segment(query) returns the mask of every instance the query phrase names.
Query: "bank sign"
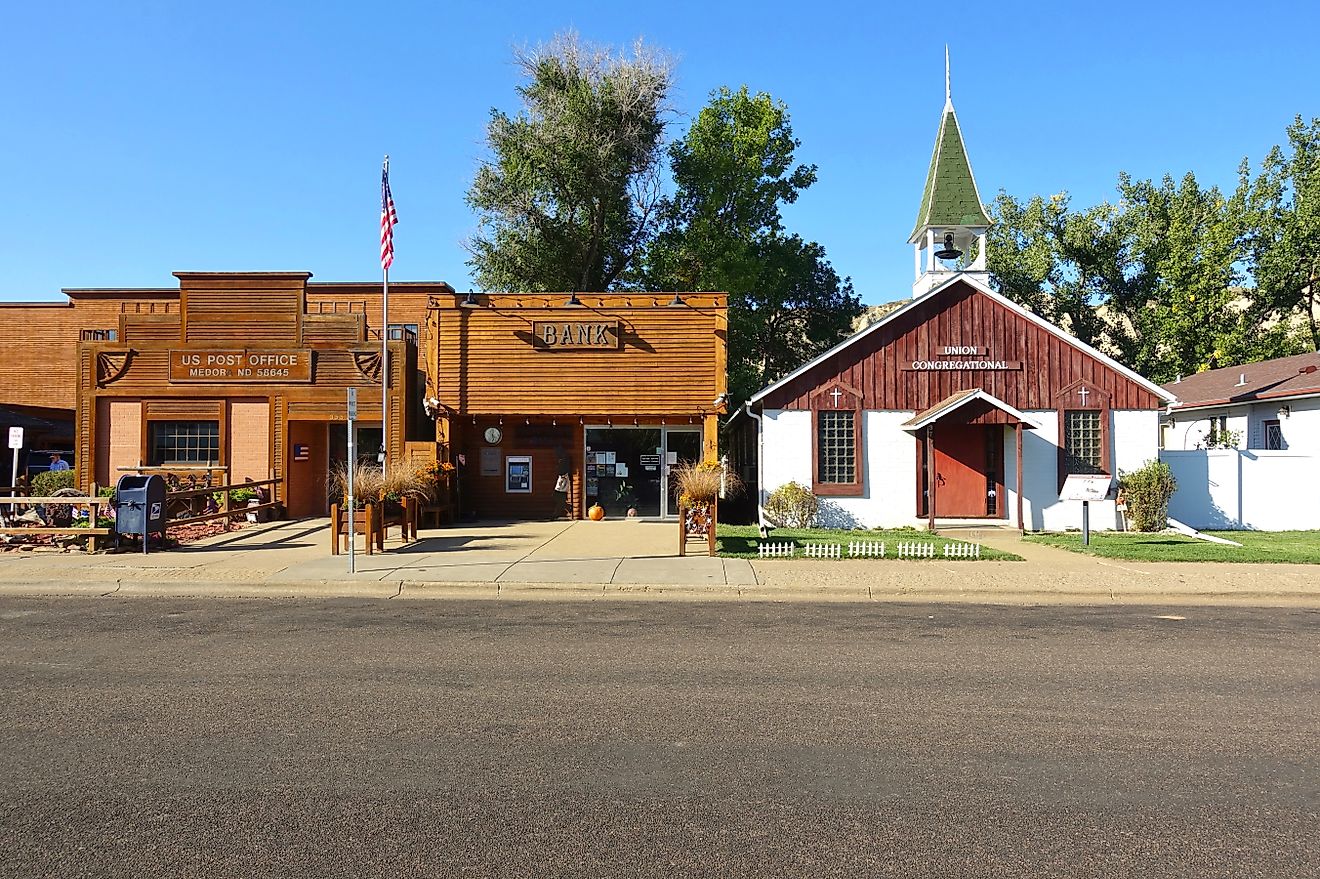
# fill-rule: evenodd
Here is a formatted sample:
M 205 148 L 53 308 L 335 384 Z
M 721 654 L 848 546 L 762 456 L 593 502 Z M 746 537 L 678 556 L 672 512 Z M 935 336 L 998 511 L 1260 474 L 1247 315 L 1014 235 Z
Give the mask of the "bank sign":
M 534 345 L 539 348 L 556 350 L 571 349 L 617 349 L 619 345 L 619 321 L 534 321 L 533 325 Z
M 169 382 L 202 382 L 213 383 L 236 382 L 266 383 L 310 382 L 312 378 L 312 352 L 308 350 L 288 350 L 267 349 L 263 350 L 170 350 Z

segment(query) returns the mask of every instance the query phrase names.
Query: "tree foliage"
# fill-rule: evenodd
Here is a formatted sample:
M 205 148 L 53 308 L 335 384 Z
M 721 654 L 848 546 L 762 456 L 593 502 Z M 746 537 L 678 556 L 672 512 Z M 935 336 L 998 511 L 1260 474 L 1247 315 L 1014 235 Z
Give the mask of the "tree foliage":
M 1251 189 L 1248 206 L 1255 221 L 1248 241 L 1258 287 L 1258 295 L 1253 304 L 1256 311 L 1267 319 L 1279 320 L 1298 319 L 1305 323 L 1312 349 L 1320 350 L 1320 252 L 1320 118 L 1314 118 L 1307 124 L 1299 115 L 1287 129 L 1290 154 L 1277 146 L 1270 150 Z
M 752 94 L 745 88 L 716 90 L 685 136 L 669 148 L 675 191 L 667 207 L 664 227 L 647 256 L 647 283 L 656 289 L 726 291 L 729 295 L 729 372 L 733 399 L 739 402 L 767 382 L 776 379 L 845 337 L 861 307 L 850 281 L 840 277 L 828 261 L 823 246 L 784 230 L 781 210 L 816 180 L 816 166 L 795 164 L 795 152 L 800 143 L 793 135 L 787 107 L 765 93 Z
M 468 244 L 476 280 L 484 289 L 544 291 L 558 290 L 603 291 L 626 285 L 655 229 L 661 200 L 660 176 L 668 95 L 673 80 L 670 62 L 638 42 L 628 56 L 583 43 L 575 34 L 565 34 L 540 47 L 515 55 L 525 81 L 518 89 L 523 108 L 515 117 L 493 108 L 486 136 L 492 157 L 479 168 L 466 199 L 479 214 L 479 230 Z
M 1169 175 L 1158 182 L 1119 175 L 1116 202 L 1076 209 L 1066 193 L 1021 201 L 1001 191 L 990 210 L 996 224 L 991 233 L 988 260 L 993 280 L 1004 294 L 1159 382 L 1210 368 L 1286 355 L 1300 350 L 1299 321 L 1308 324 L 1313 345 L 1319 343 L 1313 280 L 1320 260 L 1320 119 L 1305 127 L 1299 118 L 1288 130 L 1292 155 L 1273 149 L 1254 182 L 1244 161 L 1235 190 L 1227 196 L 1216 187 L 1202 187 L 1190 172 L 1177 182 Z

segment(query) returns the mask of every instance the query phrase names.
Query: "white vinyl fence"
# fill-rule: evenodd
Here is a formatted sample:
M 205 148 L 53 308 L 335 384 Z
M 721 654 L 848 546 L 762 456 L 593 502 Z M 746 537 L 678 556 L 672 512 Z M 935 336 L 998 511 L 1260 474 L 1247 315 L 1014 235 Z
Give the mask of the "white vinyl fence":
M 1305 530 L 1320 529 L 1320 456 L 1306 455 L 1291 451 L 1240 450 L 1166 450 L 1160 452 L 1160 460 L 1169 465 L 1178 485 L 1169 507 L 1170 517 L 1198 529 Z

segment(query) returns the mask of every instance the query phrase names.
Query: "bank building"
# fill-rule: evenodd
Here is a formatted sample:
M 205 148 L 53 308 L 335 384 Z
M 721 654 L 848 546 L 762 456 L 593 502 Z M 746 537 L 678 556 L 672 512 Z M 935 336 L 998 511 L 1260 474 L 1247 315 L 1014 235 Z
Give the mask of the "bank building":
M 891 527 L 1003 522 L 1028 531 L 1082 527 L 1082 502 L 1059 500 L 1064 478 L 1071 474 L 1119 474 L 1158 458 L 1159 414 L 1172 394 L 991 289 L 986 262 L 989 226 L 947 86 L 945 102 L 910 244 L 915 254 L 912 300 L 754 395 L 732 422 L 734 457 L 762 507 L 771 492 L 790 481 L 809 487 L 821 504 L 820 524 L 836 527 Z M 1091 503 L 1091 527 L 1112 528 L 1119 522 L 1115 499 Z

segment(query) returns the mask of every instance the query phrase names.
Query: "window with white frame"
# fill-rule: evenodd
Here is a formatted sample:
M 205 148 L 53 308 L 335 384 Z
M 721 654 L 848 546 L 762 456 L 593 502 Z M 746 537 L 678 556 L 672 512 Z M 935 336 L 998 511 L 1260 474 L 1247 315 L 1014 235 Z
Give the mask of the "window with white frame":
M 219 423 L 215 421 L 159 421 L 150 423 L 150 462 L 153 466 L 191 464 L 216 465 L 220 459 Z
M 1272 419 L 1263 421 L 1263 437 L 1265 450 L 1284 450 L 1283 437 L 1281 427 L 1281 422 L 1277 419 Z

